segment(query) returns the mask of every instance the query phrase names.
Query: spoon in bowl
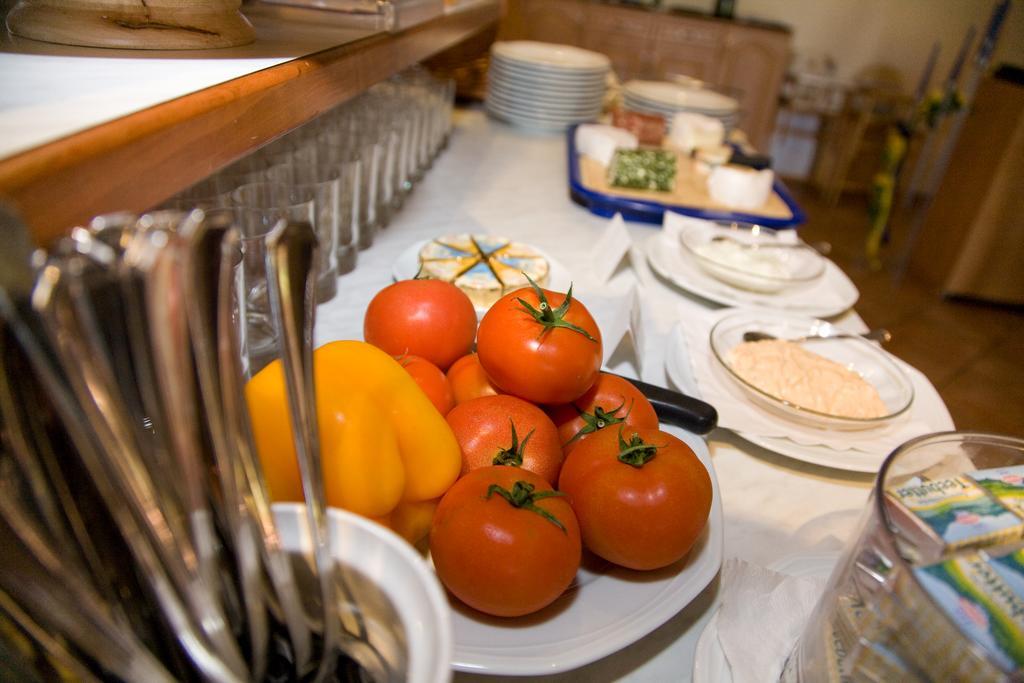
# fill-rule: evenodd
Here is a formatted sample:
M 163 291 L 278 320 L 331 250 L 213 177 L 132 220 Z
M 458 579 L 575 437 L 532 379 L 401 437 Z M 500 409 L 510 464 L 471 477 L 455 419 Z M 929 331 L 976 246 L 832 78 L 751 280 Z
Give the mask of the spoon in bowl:
M 796 343 L 811 340 L 825 340 L 838 339 L 861 338 L 871 341 L 876 341 L 882 344 L 888 343 L 892 339 L 892 335 L 886 328 L 879 328 L 858 334 L 847 333 L 825 334 L 814 334 L 791 338 L 786 338 L 785 341 Z M 743 341 L 751 342 L 780 339 L 769 333 L 756 330 L 750 330 L 743 333 Z

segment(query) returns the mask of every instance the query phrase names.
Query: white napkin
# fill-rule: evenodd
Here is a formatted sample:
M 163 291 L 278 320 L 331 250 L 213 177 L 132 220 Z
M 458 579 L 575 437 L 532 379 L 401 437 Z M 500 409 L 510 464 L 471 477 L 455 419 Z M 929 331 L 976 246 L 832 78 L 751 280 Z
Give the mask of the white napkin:
M 734 309 L 711 312 L 697 312 L 688 307 L 680 310 L 680 319 L 685 321 L 683 329 L 693 373 L 701 398 L 715 406 L 718 412 L 718 423 L 720 427 L 764 437 L 783 437 L 803 445 L 823 445 L 834 450 L 856 450 L 871 453 L 887 453 L 911 438 L 937 430 L 914 414 L 913 407 L 905 414 L 880 427 L 856 431 L 843 431 L 814 428 L 777 416 L 755 404 L 747 394 L 731 379 L 713 356 L 709 340 L 710 329 L 722 317 L 735 313 Z
M 638 145 L 637 137 L 633 133 L 610 125 L 600 124 L 583 124 L 577 127 L 575 135 L 575 144 L 578 153 L 594 159 L 604 166 L 608 166 L 611 162 L 617 149 L 636 149 Z
M 773 683 L 778 680 L 785 662 L 802 631 L 827 582 L 825 578 L 788 576 L 735 558 L 725 560 L 721 573 L 723 600 L 717 619 L 719 641 L 730 667 L 734 683 Z
M 633 244 L 621 213 L 616 212 L 601 235 L 593 244 L 590 254 L 590 276 L 601 285 L 606 284 L 616 272 L 623 260 L 630 260 Z
M 624 338 L 630 334 L 630 319 L 636 296 L 632 285 L 613 287 L 586 287 L 574 288 L 573 297 L 585 305 L 600 329 L 604 357 L 601 361 L 606 365 Z

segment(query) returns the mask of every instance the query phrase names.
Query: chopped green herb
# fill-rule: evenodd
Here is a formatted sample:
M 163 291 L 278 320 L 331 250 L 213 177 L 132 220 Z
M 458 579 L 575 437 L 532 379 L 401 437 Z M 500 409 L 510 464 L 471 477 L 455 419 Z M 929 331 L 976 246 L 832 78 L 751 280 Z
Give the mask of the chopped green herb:
M 609 182 L 612 186 L 644 190 L 669 191 L 673 189 L 676 172 L 676 157 L 674 153 L 662 150 L 645 149 L 617 150 L 609 168 Z

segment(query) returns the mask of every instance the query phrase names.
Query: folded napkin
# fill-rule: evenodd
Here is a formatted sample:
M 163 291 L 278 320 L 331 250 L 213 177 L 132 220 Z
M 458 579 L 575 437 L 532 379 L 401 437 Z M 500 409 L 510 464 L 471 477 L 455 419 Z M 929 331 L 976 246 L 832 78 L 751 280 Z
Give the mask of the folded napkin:
M 718 639 L 729 665 L 734 683 L 774 683 L 778 680 L 785 662 L 797 641 L 827 583 L 825 578 L 786 575 L 731 557 L 724 562 L 721 573 L 723 601 L 717 617 Z
M 887 453 L 911 438 L 945 428 L 945 424 L 933 427 L 923 416 L 916 414 L 913 404 L 908 412 L 882 426 L 856 431 L 829 430 L 806 426 L 772 413 L 756 404 L 737 384 L 714 357 L 710 348 L 709 333 L 714 324 L 723 317 L 736 312 L 731 309 L 712 312 L 695 312 L 690 307 L 680 312 L 680 319 L 686 321 L 682 327 L 694 377 L 701 398 L 715 406 L 718 411 L 719 426 L 739 432 L 753 434 L 763 437 L 783 437 L 803 445 L 823 445 L 836 451 L 855 450 L 871 453 Z M 916 392 L 920 383 L 915 380 L 916 371 L 897 360 L 912 379 Z
M 582 124 L 577 127 L 575 135 L 575 143 L 578 153 L 594 159 L 604 166 L 609 166 L 617 149 L 635 149 L 639 146 L 637 138 L 633 133 L 610 125 L 600 124 Z

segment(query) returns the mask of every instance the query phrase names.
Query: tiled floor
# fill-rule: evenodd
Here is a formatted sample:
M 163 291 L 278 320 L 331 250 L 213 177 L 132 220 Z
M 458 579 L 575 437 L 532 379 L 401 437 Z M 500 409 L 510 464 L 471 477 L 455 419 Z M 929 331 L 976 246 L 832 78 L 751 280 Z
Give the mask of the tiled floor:
M 883 259 L 888 262 L 882 271 L 870 271 L 863 256 L 863 246 L 867 228 L 865 199 L 857 195 L 845 196 L 836 208 L 829 208 L 811 189 L 788 183 L 809 217 L 801 232 L 806 241 L 826 240 L 834 246 L 831 257 L 855 282 L 862 294 L 856 309 L 870 327 L 886 327 L 894 334 L 888 349 L 925 373 L 943 396 L 958 429 L 984 430 L 1024 437 L 1024 310 L 948 299 L 908 277 L 897 284 L 893 275 L 897 252 L 895 248 L 887 251 Z M 898 240 L 901 227 L 898 219 L 892 228 Z

